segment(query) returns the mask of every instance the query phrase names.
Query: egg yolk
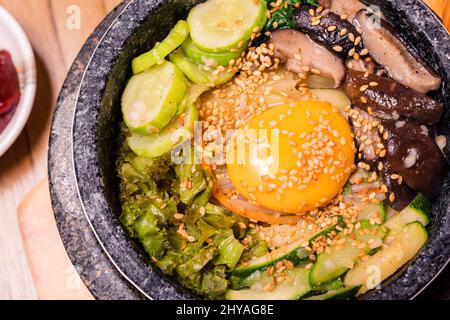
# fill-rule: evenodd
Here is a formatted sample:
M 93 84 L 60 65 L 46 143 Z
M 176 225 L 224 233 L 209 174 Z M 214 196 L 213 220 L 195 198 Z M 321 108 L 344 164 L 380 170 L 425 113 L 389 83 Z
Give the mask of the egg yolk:
M 316 101 L 307 101 L 294 104 L 274 107 L 252 118 L 244 129 L 235 132 L 232 145 L 227 154 L 227 166 L 232 183 L 239 194 L 260 205 L 278 212 L 300 214 L 328 204 L 342 189 L 351 174 L 356 152 L 351 129 L 347 121 L 338 110 L 327 103 Z

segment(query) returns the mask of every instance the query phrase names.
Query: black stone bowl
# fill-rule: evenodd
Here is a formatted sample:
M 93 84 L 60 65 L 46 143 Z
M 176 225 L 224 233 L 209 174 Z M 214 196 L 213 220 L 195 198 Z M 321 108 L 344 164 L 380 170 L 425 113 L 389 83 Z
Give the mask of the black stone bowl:
M 199 297 L 180 287 L 173 279 L 165 276 L 150 264 L 147 256 L 122 228 L 118 218 L 120 211 L 118 192 L 118 181 L 115 171 L 116 139 L 121 120 L 120 99 L 124 85 L 131 74 L 130 63 L 132 58 L 144 52 L 163 39 L 177 20 L 185 18 L 190 8 L 201 0 L 127 0 L 103 22 L 88 41 L 73 67 L 60 97 L 53 124 L 49 155 L 49 170 L 52 198 L 58 224 L 70 257 L 96 296 L 105 298 L 118 296 L 104 294 L 105 291 L 112 292 L 115 286 L 124 286 L 123 282 L 139 291 L 142 297 L 157 299 L 195 299 Z M 435 97 L 445 103 L 446 114 L 438 129 L 440 133 L 449 136 L 450 84 L 450 37 L 436 16 L 419 0 L 404 0 L 400 2 L 393 0 L 375 0 L 368 3 L 379 5 L 387 17 L 417 50 L 419 54 L 444 80 L 443 88 Z M 411 299 L 420 293 L 439 273 L 450 259 L 450 176 L 447 172 L 441 196 L 433 205 L 433 221 L 429 228 L 429 240 L 415 259 L 382 285 L 381 289 L 366 294 L 362 299 Z M 84 271 L 83 264 L 95 265 L 95 258 L 101 261 L 94 267 L 96 274 L 120 272 L 122 280 L 109 276 L 111 283 L 104 281 L 93 289 L 92 280 Z M 93 232 L 103 250 L 99 251 L 97 244 L 81 248 L 76 243 L 87 239 Z M 68 235 L 68 228 L 76 223 L 86 226 L 85 219 L 93 230 L 82 229 Z M 111 259 L 107 263 L 97 257 L 103 254 Z M 77 213 L 76 206 L 80 206 L 83 216 Z

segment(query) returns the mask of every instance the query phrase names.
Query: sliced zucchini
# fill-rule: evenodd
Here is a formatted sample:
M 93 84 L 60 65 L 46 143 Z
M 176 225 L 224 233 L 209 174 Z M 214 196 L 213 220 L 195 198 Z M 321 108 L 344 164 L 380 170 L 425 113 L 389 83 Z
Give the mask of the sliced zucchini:
M 333 89 L 311 89 L 310 91 L 321 101 L 330 103 L 333 106 L 340 111 L 340 112 L 345 114 L 344 110 L 346 107 L 351 105 L 351 102 L 346 94 L 343 90 Z
M 244 278 L 257 271 L 263 271 L 281 261 L 286 260 L 290 261 L 296 265 L 302 264 L 308 262 L 310 254 L 304 247 L 305 241 L 301 240 L 302 241 L 297 241 L 275 250 L 263 256 L 253 259 L 242 265 L 238 266 L 232 271 L 232 276 Z M 310 242 L 318 238 L 319 236 L 324 235 L 336 230 L 336 226 L 333 226 L 317 233 L 309 239 Z
M 186 57 L 182 50 L 177 50 L 171 54 L 169 58 L 185 75 L 190 80 L 196 84 L 202 85 L 206 85 L 212 87 L 228 82 L 236 73 L 236 69 L 227 69 L 215 75 L 214 67 L 208 67 L 204 65 L 198 64 L 192 61 Z
M 308 279 L 309 277 L 309 270 L 301 268 L 295 268 L 292 270 L 287 270 L 285 280 L 269 291 L 266 287 L 273 284 L 273 276 L 264 275 L 260 280 L 249 289 L 239 290 L 229 290 L 226 294 L 226 299 L 229 300 L 296 300 L 300 299 L 308 293 L 311 289 Z
M 355 297 L 359 290 L 360 290 L 361 286 L 355 286 L 351 287 L 347 287 L 334 290 L 331 290 L 323 294 L 318 295 L 314 296 L 304 299 L 305 300 L 349 300 Z
M 134 74 L 137 74 L 153 66 L 162 62 L 166 56 L 167 56 L 177 48 L 185 41 L 189 34 L 189 27 L 186 21 L 180 20 L 171 31 L 167 37 L 160 43 L 156 44 L 154 48 L 148 52 L 143 54 L 136 58 L 132 62 L 132 69 Z
M 362 286 L 358 294 L 363 294 L 370 290 L 392 275 L 405 264 L 414 257 L 423 246 L 428 239 L 428 235 L 426 230 L 422 224 L 418 222 L 412 222 L 403 227 L 395 239 L 388 245 L 384 247 L 368 259 L 359 263 L 351 270 L 347 273 L 344 279 L 345 286 Z
M 228 52 L 231 49 L 239 49 L 241 44 L 249 41 L 256 27 L 262 30 L 267 20 L 266 12 L 267 12 L 265 1 L 257 0 L 209 0 L 204 3 L 195 6 L 191 11 L 188 18 L 188 22 L 191 32 L 191 37 L 196 46 L 207 52 L 218 53 Z
M 185 141 L 192 138 L 194 128 L 194 124 L 198 119 L 198 112 L 195 106 L 190 106 L 184 114 L 178 118 L 172 123 L 157 134 L 146 136 L 134 133 L 127 139 L 127 143 L 133 152 L 140 156 L 150 158 L 157 158 L 169 152 Z
M 385 241 L 387 243 L 391 242 L 406 224 L 417 221 L 421 223 L 425 227 L 430 223 L 430 219 L 431 205 L 427 199 L 422 195 L 418 195 L 409 205 L 400 212 L 388 219 L 384 225 L 389 231 Z
M 196 104 L 198 100 L 202 94 L 210 89 L 210 87 L 203 85 L 202 85 L 193 84 L 189 87 L 188 92 L 182 102 L 179 106 L 177 112 L 177 116 L 181 115 L 184 112 L 190 107 L 192 106 L 196 106 Z
M 169 62 L 164 63 L 153 67 L 139 74 L 133 76 L 129 81 L 124 91 L 122 98 L 122 109 L 124 120 L 128 128 L 133 132 L 147 135 L 158 132 L 173 120 L 181 103 L 186 95 L 188 83 L 183 74 L 175 65 Z
M 199 64 L 203 64 L 209 66 L 216 66 L 220 65 L 225 67 L 229 66 L 229 62 L 232 60 L 237 60 L 241 55 L 245 48 L 244 47 L 234 52 L 230 51 L 222 53 L 209 53 L 202 50 L 195 45 L 190 37 L 182 44 L 181 47 L 186 56 L 193 61 Z
M 322 292 L 323 291 L 331 291 L 339 289 L 344 287 L 343 283 L 341 278 L 340 277 L 332 281 L 322 285 L 314 288 L 314 291 Z
M 379 202 L 381 203 L 371 203 L 365 204 L 361 206 L 361 210 L 359 214 L 359 221 L 363 220 L 378 219 L 383 223 L 386 219 L 386 208 L 383 202 Z
M 317 256 L 317 259 L 311 270 L 310 279 L 310 283 L 312 287 L 317 287 L 339 277 L 353 267 L 359 260 L 361 254 L 367 254 L 376 248 L 381 246 L 385 234 L 381 229 L 379 225 L 372 225 L 367 221 L 361 221 L 361 228 L 350 235 L 345 236 L 346 240 L 345 243 L 339 246 L 335 245 L 329 247 L 330 252 L 325 251 Z M 377 230 L 376 234 L 366 234 L 360 231 L 365 229 L 371 230 L 375 229 Z M 367 245 L 363 247 L 359 247 L 355 240 L 362 242 L 366 243 Z M 351 238 L 354 237 L 355 241 Z

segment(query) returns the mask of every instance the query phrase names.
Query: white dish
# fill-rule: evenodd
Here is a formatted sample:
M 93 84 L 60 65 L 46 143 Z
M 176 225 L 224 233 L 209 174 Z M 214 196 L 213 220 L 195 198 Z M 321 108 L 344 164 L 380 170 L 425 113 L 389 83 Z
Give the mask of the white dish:
M 21 98 L 14 115 L 9 123 L 0 135 L 0 157 L 4 154 L 15 141 L 23 129 L 28 119 L 32 109 L 36 91 L 36 71 L 34 55 L 31 45 L 24 31 L 10 13 L 0 6 L 0 50 L 4 49 L 10 52 L 15 66 L 18 73 L 21 93 Z

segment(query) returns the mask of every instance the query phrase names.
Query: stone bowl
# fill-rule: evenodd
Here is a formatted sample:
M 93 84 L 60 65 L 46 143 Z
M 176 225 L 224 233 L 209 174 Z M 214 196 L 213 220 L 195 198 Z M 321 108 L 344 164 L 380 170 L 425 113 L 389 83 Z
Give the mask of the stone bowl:
M 115 171 L 116 139 L 121 121 L 120 102 L 121 93 L 127 80 L 131 74 L 130 64 L 132 58 L 146 51 L 164 38 L 177 20 L 185 18 L 190 8 L 201 0 L 126 0 L 118 9 L 113 18 L 109 17 L 102 23 L 81 52 L 80 56 L 86 55 L 74 64 L 64 87 L 55 115 L 50 143 L 49 160 L 49 171 L 52 198 L 58 224 L 70 257 L 86 282 L 90 282 L 83 270 L 83 264 L 95 265 L 92 260 L 103 253 L 109 260 L 107 264 L 112 266 L 108 273 L 119 272 L 123 280 L 138 292 L 140 297 L 155 299 L 198 299 L 199 297 L 181 287 L 172 279 L 163 275 L 159 270 L 151 265 L 147 256 L 127 234 L 119 222 L 120 206 L 118 194 L 118 181 Z M 440 134 L 450 135 L 450 36 L 438 19 L 423 3 L 417 0 L 373 0 L 366 2 L 380 6 L 386 16 L 417 50 L 422 58 L 444 78 L 443 89 L 434 96 L 445 104 L 446 114 L 438 128 Z M 382 284 L 381 288 L 365 295 L 361 299 L 412 299 L 428 286 L 450 260 L 450 175 L 448 171 L 440 198 L 433 205 L 433 221 L 429 228 L 429 239 L 415 259 Z M 87 219 L 90 231 L 83 230 L 77 233 L 77 240 L 67 237 L 67 225 L 74 225 L 74 220 L 84 224 Z M 74 242 L 94 234 L 98 243 L 80 251 Z M 96 297 L 112 297 L 101 293 L 106 290 L 113 290 L 113 284 L 103 281 L 101 289 L 94 289 Z M 69 214 L 76 211 L 72 206 L 80 206 L 83 217 Z M 69 191 L 76 194 L 68 201 L 66 195 Z M 95 268 L 97 274 L 103 271 L 99 263 Z M 72 180 L 65 179 L 66 175 L 74 175 Z M 101 253 L 94 247 L 99 244 L 102 249 Z M 90 250 L 97 253 L 90 257 Z M 71 81 L 79 78 L 79 84 Z M 71 96 L 66 94 L 71 89 Z

